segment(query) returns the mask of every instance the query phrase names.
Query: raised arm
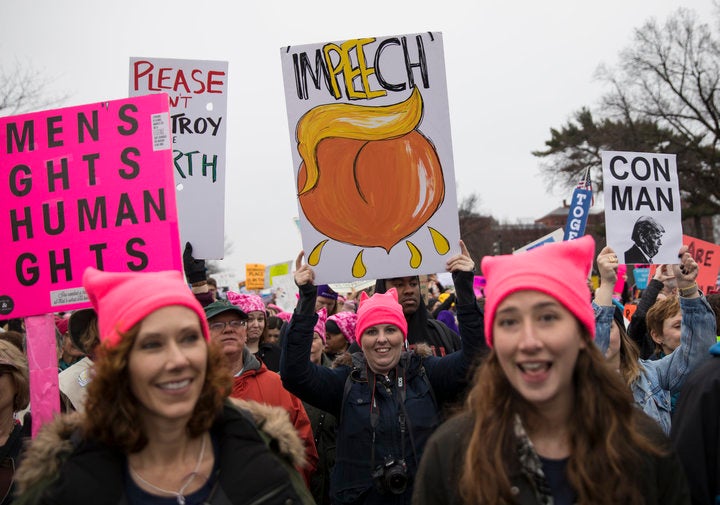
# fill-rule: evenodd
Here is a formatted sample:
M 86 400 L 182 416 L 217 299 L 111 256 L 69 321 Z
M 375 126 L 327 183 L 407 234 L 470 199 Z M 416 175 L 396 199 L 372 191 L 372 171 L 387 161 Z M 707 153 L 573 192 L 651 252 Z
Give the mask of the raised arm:
M 606 355 L 610 342 L 610 332 L 613 319 L 614 306 L 612 300 L 614 286 L 617 280 L 618 258 L 613 249 L 606 245 L 600 252 L 596 260 L 598 270 L 600 278 L 600 284 L 596 291 L 593 305 L 596 321 L 596 332 L 595 343 L 601 352 Z
M 478 304 L 473 291 L 474 263 L 464 243 L 460 241 L 461 253 L 450 258 L 446 264 L 446 269 L 452 273 L 457 299 L 456 304 L 460 334 L 463 348 L 442 358 L 434 357 L 426 358 L 425 365 L 430 380 L 437 395 L 442 397 L 446 394 L 451 397 L 466 384 L 471 367 L 488 348 L 485 340 L 484 327 L 484 314 Z
M 284 387 L 300 399 L 337 416 L 339 413 L 347 371 L 342 368 L 330 369 L 310 362 L 310 351 L 313 339 L 313 331 L 318 317 L 315 311 L 316 288 L 314 284 L 314 272 L 310 266 L 302 262 L 305 253 L 301 251 L 297 258 L 294 278 L 300 292 L 300 298 L 289 324 L 282 348 L 280 363 L 280 373 Z
M 698 273 L 698 267 L 686 245 L 680 249 L 679 255 L 680 263 L 672 266 L 677 283 L 682 315 L 682 320 L 680 344 L 672 353 L 659 360 L 644 362 L 643 365 L 656 371 L 660 385 L 674 394 L 679 392 L 688 374 L 709 357 L 709 349 L 716 341 L 716 325 L 714 313 L 705 298 L 699 290 L 696 281 Z

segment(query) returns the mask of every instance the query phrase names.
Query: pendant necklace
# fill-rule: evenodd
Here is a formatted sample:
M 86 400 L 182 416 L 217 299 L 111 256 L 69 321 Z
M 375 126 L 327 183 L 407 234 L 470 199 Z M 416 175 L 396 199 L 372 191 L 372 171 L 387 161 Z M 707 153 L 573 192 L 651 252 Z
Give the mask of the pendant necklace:
M 184 491 L 198 474 L 199 468 L 203 459 L 206 446 L 206 437 L 203 435 L 201 447 L 198 460 L 193 471 L 189 475 L 184 484 L 176 491 L 167 490 L 154 485 L 143 478 L 139 474 L 130 464 L 128 460 L 128 466 L 134 477 L 147 486 L 155 490 L 165 494 L 171 495 L 176 497 L 178 505 L 185 505 L 186 501 L 185 500 Z

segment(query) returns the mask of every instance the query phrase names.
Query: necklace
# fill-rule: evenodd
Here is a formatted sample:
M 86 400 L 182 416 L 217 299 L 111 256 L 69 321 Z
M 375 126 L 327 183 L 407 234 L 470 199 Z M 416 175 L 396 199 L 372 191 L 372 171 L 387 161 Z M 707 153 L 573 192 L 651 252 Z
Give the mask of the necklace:
M 167 490 L 154 485 L 143 478 L 139 474 L 130 464 L 128 460 L 128 466 L 134 477 L 147 486 L 162 493 L 175 496 L 177 500 L 178 505 L 185 505 L 185 500 L 184 491 L 198 474 L 199 468 L 203 459 L 206 446 L 206 437 L 203 435 L 200 453 L 194 469 L 189 475 L 184 484 L 176 491 Z

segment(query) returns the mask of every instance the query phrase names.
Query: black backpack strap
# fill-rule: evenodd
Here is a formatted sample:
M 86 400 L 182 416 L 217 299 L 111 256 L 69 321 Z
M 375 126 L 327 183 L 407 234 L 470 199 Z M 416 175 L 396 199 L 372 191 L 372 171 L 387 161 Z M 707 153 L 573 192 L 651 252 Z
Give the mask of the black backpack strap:
M 346 378 L 341 406 L 340 416 L 338 420 L 344 419 L 344 415 L 345 405 L 347 401 L 352 385 L 352 376 L 356 369 L 354 367 Z
M 437 333 L 447 354 L 454 352 L 459 350 L 458 343 L 454 338 L 460 338 L 451 329 L 441 322 L 435 319 L 428 319 L 429 323 L 433 326 Z

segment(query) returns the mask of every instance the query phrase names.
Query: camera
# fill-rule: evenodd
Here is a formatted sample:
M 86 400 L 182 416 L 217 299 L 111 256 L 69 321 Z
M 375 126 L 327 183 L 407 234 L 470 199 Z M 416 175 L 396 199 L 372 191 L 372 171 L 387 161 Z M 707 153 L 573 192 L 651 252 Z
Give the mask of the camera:
M 398 495 L 404 493 L 407 487 L 408 482 L 407 467 L 406 462 L 402 459 L 395 459 L 391 457 L 386 457 L 383 464 L 376 467 L 372 473 L 372 477 L 374 485 L 378 492 L 382 494 L 390 493 Z

